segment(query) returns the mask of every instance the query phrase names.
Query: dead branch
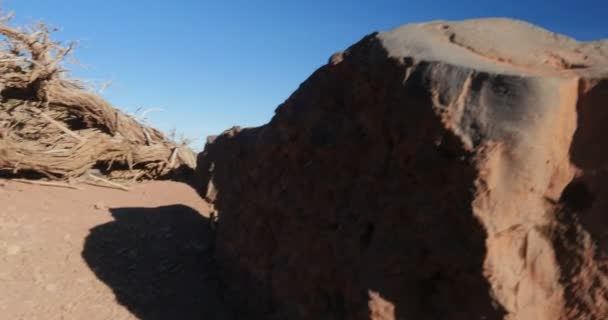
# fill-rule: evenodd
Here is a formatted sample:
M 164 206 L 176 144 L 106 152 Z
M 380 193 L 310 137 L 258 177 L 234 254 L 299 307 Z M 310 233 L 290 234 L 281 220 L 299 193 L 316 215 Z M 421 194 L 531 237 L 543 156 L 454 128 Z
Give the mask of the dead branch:
M 106 187 L 110 187 L 123 190 L 125 191 L 129 191 L 130 189 L 127 187 L 122 185 L 103 178 L 90 174 L 87 177 L 98 182 L 100 182 L 104 183 Z
M 80 142 L 84 142 L 85 140 L 77 134 L 49 116 L 43 112 L 40 112 L 39 115 L 50 123 L 56 126 L 62 131 L 80 141 Z
M 34 180 L 18 179 L 12 179 L 12 181 L 20 183 L 37 185 L 53 187 L 65 188 L 79 190 L 83 190 L 83 189 L 77 186 L 64 183 Z

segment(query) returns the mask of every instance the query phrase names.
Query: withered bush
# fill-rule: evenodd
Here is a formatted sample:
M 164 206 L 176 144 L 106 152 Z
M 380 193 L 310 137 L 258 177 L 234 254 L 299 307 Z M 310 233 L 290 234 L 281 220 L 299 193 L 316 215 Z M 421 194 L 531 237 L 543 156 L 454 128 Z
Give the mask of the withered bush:
M 195 167 L 195 154 L 187 146 L 173 142 L 158 131 L 139 122 L 132 117 L 118 110 L 102 98 L 88 90 L 77 81 L 70 79 L 60 64 L 72 50 L 73 44 L 64 45 L 51 39 L 52 30 L 41 24 L 28 30 L 15 28 L 10 25 L 8 17 L 0 20 L 0 34 L 3 38 L 0 42 L 0 175 L 46 177 L 52 179 L 66 179 L 81 176 L 93 169 L 111 178 L 140 179 L 154 179 L 169 176 L 177 171 Z

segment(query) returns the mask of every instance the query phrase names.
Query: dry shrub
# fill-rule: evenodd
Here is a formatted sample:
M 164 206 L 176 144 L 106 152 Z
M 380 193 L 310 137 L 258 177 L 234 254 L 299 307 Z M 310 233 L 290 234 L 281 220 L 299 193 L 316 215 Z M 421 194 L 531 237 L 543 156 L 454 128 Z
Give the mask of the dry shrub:
M 161 132 L 145 125 L 116 109 L 102 98 L 88 91 L 76 81 L 68 78 L 60 64 L 72 50 L 72 43 L 65 46 L 50 39 L 52 31 L 42 24 L 30 30 L 23 30 L 11 27 L 7 17 L 0 20 L 0 34 L 3 38 L 0 43 L 0 174 L 15 176 L 45 176 L 52 179 L 64 179 L 81 176 L 94 168 L 111 178 L 150 179 L 162 178 L 184 169 L 192 169 L 195 165 L 195 154 L 187 146 L 178 144 L 165 137 Z

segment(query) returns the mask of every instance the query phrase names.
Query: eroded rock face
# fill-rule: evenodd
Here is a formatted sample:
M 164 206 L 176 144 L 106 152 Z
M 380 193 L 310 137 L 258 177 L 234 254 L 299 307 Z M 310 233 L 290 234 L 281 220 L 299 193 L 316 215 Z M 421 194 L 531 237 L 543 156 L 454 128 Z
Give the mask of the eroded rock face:
M 401 27 L 389 32 L 369 35 L 315 72 L 276 112 L 275 117 L 265 126 L 248 129 L 233 128 L 208 143 L 199 157 L 199 190 L 214 204 L 219 213 L 216 253 L 225 280 L 227 297 L 248 314 L 274 319 L 608 319 L 608 214 L 608 144 L 604 138 L 608 130 L 608 42 L 580 43 L 521 22 L 499 18 L 458 22 L 435 22 Z

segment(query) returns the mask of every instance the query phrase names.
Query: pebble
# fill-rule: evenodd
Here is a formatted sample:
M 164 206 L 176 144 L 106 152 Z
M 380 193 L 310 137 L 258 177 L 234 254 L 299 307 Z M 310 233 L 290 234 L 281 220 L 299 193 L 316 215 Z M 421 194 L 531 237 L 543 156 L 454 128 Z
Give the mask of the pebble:
M 53 292 L 57 291 L 57 286 L 54 284 L 48 284 L 45 286 L 45 290 L 49 292 Z
M 94 208 L 97 210 L 103 210 L 107 209 L 106 205 L 102 202 L 98 202 L 94 204 Z
M 18 254 L 21 250 L 21 247 L 20 247 L 16 245 L 9 245 L 6 250 L 7 254 L 10 256 Z

